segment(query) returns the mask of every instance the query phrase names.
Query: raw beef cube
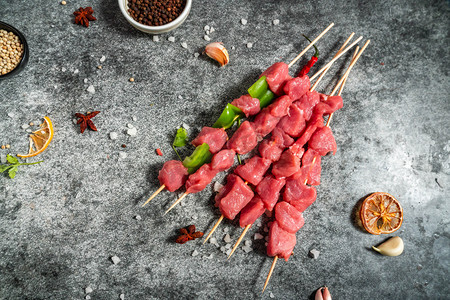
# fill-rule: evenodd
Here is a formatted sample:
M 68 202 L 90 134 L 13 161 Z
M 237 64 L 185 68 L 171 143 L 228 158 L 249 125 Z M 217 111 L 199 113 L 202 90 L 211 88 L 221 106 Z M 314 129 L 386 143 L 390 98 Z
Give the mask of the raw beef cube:
M 308 147 L 314 149 L 319 155 L 323 156 L 327 154 L 328 152 L 333 151 L 333 155 L 336 153 L 337 147 L 333 134 L 330 128 L 328 127 L 324 127 L 320 129 L 317 129 L 311 137 L 308 143 Z
M 263 203 L 258 195 L 255 195 L 251 201 L 242 209 L 239 222 L 241 227 L 245 227 L 248 225 L 252 224 L 265 212 L 265 208 Z
M 281 159 L 273 164 L 272 173 L 276 178 L 288 177 L 299 171 L 300 167 L 300 158 L 303 153 L 298 153 L 300 152 L 295 153 L 289 149 L 285 151 L 284 151 L 280 158 Z
M 294 102 L 304 113 L 304 117 L 307 121 L 310 119 L 313 112 L 315 106 L 319 103 L 320 99 L 320 98 L 319 94 L 315 91 L 309 92 L 309 91 L 303 95 L 298 101 Z
M 267 256 L 277 256 L 280 258 L 284 258 L 287 262 L 296 244 L 296 237 L 294 233 L 287 232 L 280 227 L 277 221 L 274 221 L 270 227 L 269 235 L 269 239 L 267 247 Z
M 266 76 L 266 80 L 268 84 L 271 91 L 277 95 L 283 95 L 283 87 L 287 80 L 291 79 L 291 76 L 288 75 L 289 68 L 287 64 L 282 62 L 275 63 L 263 72 L 260 77 L 262 76 Z
M 240 165 L 235 169 L 235 173 L 239 175 L 243 179 L 249 182 L 254 185 L 257 185 L 262 179 L 264 175 L 270 166 L 271 165 L 271 161 L 258 156 L 254 156 L 246 161 L 244 165 Z
M 252 123 L 252 125 L 255 131 L 259 138 L 263 138 L 264 137 L 268 134 L 275 128 L 278 123 L 280 119 L 280 117 L 276 117 L 270 114 L 268 107 L 264 109 L 257 115 Z
M 308 76 L 306 75 L 305 75 L 301 77 L 296 77 L 291 79 L 286 82 L 283 89 L 285 94 L 289 96 L 294 101 L 300 99 L 303 95 L 309 91 L 310 87 L 310 81 Z
M 316 200 L 317 193 L 315 188 L 304 184 L 303 178 L 296 179 L 286 179 L 285 189 L 283 195 L 283 200 L 289 203 L 295 207 L 299 212 L 303 212 L 307 208 Z
M 285 201 L 282 201 L 277 204 L 275 208 L 275 218 L 281 228 L 286 231 L 294 234 L 303 226 L 305 222 L 301 212 L 296 208 Z
M 161 184 L 161 185 L 165 185 L 165 189 L 170 190 L 168 191 L 173 192 L 179 188 L 185 183 L 188 178 L 188 173 L 187 168 L 183 165 L 181 161 L 175 160 L 170 160 L 165 163 L 162 168 L 159 172 L 158 178 Z
M 209 151 L 214 154 L 222 149 L 228 138 L 226 133 L 224 129 L 220 128 L 203 127 L 199 135 L 192 141 L 192 145 L 197 146 L 201 145 L 206 142 L 209 146 Z
M 239 154 L 245 154 L 249 152 L 254 148 L 255 148 L 258 142 L 256 133 L 249 121 L 244 121 L 240 126 L 233 135 L 227 143 L 227 148 L 233 150 Z
M 203 164 L 195 173 L 191 174 L 186 182 L 186 192 L 189 193 L 196 193 L 202 191 L 212 180 L 218 172 L 218 171 L 211 168 L 210 164 Z
M 273 162 L 278 161 L 283 151 L 283 149 L 279 147 L 275 141 L 264 139 L 260 144 L 258 150 L 261 156 L 262 157 L 269 160 Z
M 225 193 L 220 192 L 216 197 L 216 202 L 220 201 L 219 208 L 223 216 L 231 220 L 233 220 L 238 213 L 250 202 L 254 195 L 254 194 L 250 187 L 244 183 L 244 181 L 238 176 L 231 174 L 227 176 L 227 184 L 223 189 Z
M 260 103 L 258 99 L 257 98 L 253 98 L 249 95 L 244 95 L 232 101 L 231 104 L 237 107 L 242 110 L 246 117 L 248 117 L 252 115 L 256 115 L 260 110 Z
M 256 190 L 257 194 L 260 195 L 266 209 L 272 211 L 279 198 L 281 189 L 283 188 L 286 182 L 284 178 L 280 179 L 275 179 L 272 175 L 268 175 L 257 185 Z
M 282 130 L 280 128 L 276 127 L 272 132 L 271 140 L 275 142 L 276 144 L 282 148 L 286 148 L 290 146 L 294 143 L 294 139 L 287 134 Z
M 341 96 L 331 96 L 327 97 L 326 101 L 322 101 L 315 106 L 314 110 L 315 112 L 322 115 L 327 115 L 333 113 L 339 109 L 343 108 L 343 100 Z
M 281 129 L 287 134 L 292 137 L 299 137 L 304 130 L 306 125 L 304 116 L 303 115 L 303 111 L 299 109 L 297 105 L 292 104 L 289 109 L 289 113 L 281 119 L 277 126 L 277 128 Z
M 224 149 L 226 150 L 222 150 L 214 155 L 212 158 L 211 163 L 211 168 L 220 172 L 224 171 L 230 168 L 234 163 L 234 158 L 235 154 L 234 150 L 230 150 Z
M 287 115 L 289 107 L 292 103 L 292 99 L 288 96 L 285 95 L 278 98 L 271 104 L 267 107 L 267 109 L 272 116 L 277 117 L 282 117 L 286 115 Z

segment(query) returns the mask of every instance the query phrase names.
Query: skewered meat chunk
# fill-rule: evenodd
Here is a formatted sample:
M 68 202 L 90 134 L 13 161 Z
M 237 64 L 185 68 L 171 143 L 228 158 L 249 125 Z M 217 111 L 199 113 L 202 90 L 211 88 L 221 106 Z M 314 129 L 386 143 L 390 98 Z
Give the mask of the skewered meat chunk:
M 283 148 L 286 148 L 290 146 L 294 143 L 294 139 L 292 138 L 282 130 L 279 128 L 275 128 L 272 132 L 271 140 L 273 141 L 279 146 Z
M 189 193 L 196 193 L 202 191 L 212 180 L 219 171 L 214 169 L 212 169 L 210 164 L 203 164 L 195 173 L 191 174 L 186 182 L 186 192 Z
M 234 163 L 235 152 L 234 150 L 224 149 L 215 154 L 212 158 L 211 163 L 211 168 L 220 172 L 224 171 L 230 168 Z
M 283 94 L 283 88 L 285 84 L 292 77 L 288 73 L 289 69 L 288 64 L 281 62 L 275 63 L 263 72 L 260 77 L 262 76 L 266 76 L 266 80 L 269 86 L 270 90 L 278 96 Z
M 179 188 L 185 183 L 188 178 L 188 171 L 186 167 L 180 161 L 176 160 L 171 160 L 164 163 L 162 168 L 159 172 L 158 178 L 161 184 L 161 185 L 165 185 L 165 189 L 169 190 L 171 193 Z
M 341 96 L 328 96 L 321 94 L 321 99 L 320 103 L 318 103 L 314 109 L 315 112 L 322 115 L 328 115 L 335 112 L 343 107 L 343 100 Z
M 278 223 L 281 228 L 286 231 L 294 234 L 303 226 L 305 222 L 301 212 L 296 208 L 292 205 L 285 201 L 283 201 L 278 203 L 275 207 L 275 219 Z
M 261 156 L 262 157 L 269 160 L 273 162 L 278 161 L 283 151 L 283 148 L 280 148 L 275 141 L 264 139 L 260 144 L 258 148 L 258 150 Z
M 279 160 L 273 164 L 272 173 L 276 178 L 288 177 L 294 174 L 300 170 L 300 160 L 303 153 L 303 149 L 296 153 L 295 153 L 289 149 L 284 151 Z
M 309 92 L 308 90 L 298 101 L 294 102 L 304 113 L 305 120 L 309 120 L 310 119 L 313 112 L 315 106 L 320 102 L 320 98 L 319 94 L 315 91 Z
M 328 152 L 332 151 L 334 156 L 335 152 L 336 154 L 337 146 L 333 134 L 330 128 L 328 127 L 322 127 L 324 128 L 317 129 L 311 137 L 308 143 L 308 147 L 315 150 L 319 155 L 323 156 L 327 154 Z
M 303 183 L 306 179 L 309 185 L 320 185 L 321 169 L 321 156 L 316 153 L 313 149 L 309 148 L 303 157 L 301 171 L 300 175 Z M 312 163 L 314 159 L 314 164 Z M 314 158 L 315 156 L 315 161 Z
M 227 143 L 227 148 L 233 150 L 239 154 L 245 154 L 255 148 L 258 142 L 256 133 L 249 121 L 244 121 L 240 126 L 233 135 Z
M 253 98 L 249 95 L 244 95 L 232 101 L 231 104 L 237 107 L 242 110 L 246 117 L 253 116 L 251 115 L 256 115 L 260 110 L 260 103 L 258 99 L 257 98 Z
M 240 165 L 235 169 L 235 173 L 239 175 L 243 179 L 249 182 L 254 185 L 258 185 L 263 178 L 264 175 L 270 166 L 271 165 L 271 161 L 267 159 L 262 158 L 256 155 L 246 161 L 244 165 Z
M 269 174 L 257 185 L 256 190 L 257 194 L 261 197 L 262 202 L 267 210 L 272 211 L 277 202 L 279 198 L 281 189 L 283 188 L 286 182 L 284 178 L 278 179 L 274 178 L 273 176 Z
M 191 143 L 195 146 L 203 145 L 201 144 L 206 143 L 209 145 L 209 151 L 214 154 L 222 149 L 228 138 L 225 130 L 221 128 L 203 127 L 199 135 Z
M 255 195 L 251 201 L 243 208 L 240 214 L 240 218 L 239 222 L 241 227 L 245 227 L 246 226 L 252 224 L 265 212 L 265 208 L 263 203 L 261 199 L 258 195 Z
M 305 75 L 301 77 L 296 77 L 291 79 L 286 82 L 283 88 L 285 94 L 295 101 L 299 99 L 306 93 L 309 91 L 310 87 L 310 81 L 308 76 L 306 75 Z
M 267 256 L 277 256 L 283 258 L 287 261 L 292 253 L 296 243 L 296 238 L 295 234 L 286 231 L 280 227 L 277 221 L 273 221 L 270 227 L 269 235 L 269 239 L 267 247 Z
M 292 137 L 299 137 L 304 130 L 306 126 L 306 124 L 303 111 L 294 103 L 289 108 L 289 113 L 281 119 L 277 126 L 277 128 L 281 129 L 287 134 Z
M 295 141 L 291 148 L 294 152 L 299 151 L 309 140 L 317 128 L 321 128 L 324 127 L 324 123 L 323 118 L 321 115 L 317 114 L 313 114 L 300 138 Z
M 269 109 L 268 111 L 268 107 L 264 109 L 257 115 L 252 123 L 252 125 L 257 135 L 260 139 L 265 137 L 268 134 L 275 128 L 278 123 L 280 119 L 280 117 L 278 117 L 271 115 Z
M 238 176 L 233 174 L 227 175 L 227 183 L 221 190 L 215 199 L 223 216 L 231 220 L 250 202 L 254 195 L 254 194 L 250 187 L 244 183 L 244 181 Z
M 293 101 L 289 96 L 283 95 L 275 100 L 274 102 L 267 107 L 267 109 L 272 116 L 277 117 L 282 117 L 288 114 L 288 110 Z
M 299 212 L 303 212 L 307 208 L 316 200 L 317 193 L 315 188 L 304 184 L 304 180 L 302 178 L 294 179 L 286 179 L 286 183 L 283 195 L 283 200 L 294 206 Z

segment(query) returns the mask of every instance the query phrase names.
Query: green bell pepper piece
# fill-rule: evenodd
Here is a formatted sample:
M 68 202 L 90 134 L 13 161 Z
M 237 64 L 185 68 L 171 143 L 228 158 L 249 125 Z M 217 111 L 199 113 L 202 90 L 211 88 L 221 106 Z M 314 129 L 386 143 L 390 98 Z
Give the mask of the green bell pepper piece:
M 213 128 L 222 128 L 227 129 L 231 127 L 234 123 L 235 121 L 241 117 L 242 113 L 242 111 L 237 107 L 233 105 L 229 104 L 227 104 L 227 105 L 217 121 L 213 124 Z
M 209 145 L 206 143 L 201 144 L 203 145 L 198 146 L 190 156 L 185 158 L 183 162 L 183 165 L 188 169 L 188 173 L 191 174 L 193 173 L 205 163 L 209 162 L 211 159 L 212 155 L 209 150 Z
M 260 103 L 260 107 L 261 109 L 269 105 L 275 97 L 275 94 L 271 91 L 268 89 L 261 98 L 259 98 Z
M 248 92 L 251 97 L 260 99 L 266 92 L 268 89 L 268 84 L 265 76 L 261 76 L 248 90 Z

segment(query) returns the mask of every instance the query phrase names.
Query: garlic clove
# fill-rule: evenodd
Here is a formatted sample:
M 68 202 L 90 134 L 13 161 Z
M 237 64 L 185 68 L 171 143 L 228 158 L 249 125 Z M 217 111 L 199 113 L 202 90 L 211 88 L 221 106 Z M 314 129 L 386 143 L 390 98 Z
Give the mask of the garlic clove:
M 326 286 L 324 287 L 322 289 L 322 287 L 318 289 L 315 295 L 315 300 L 332 300 L 331 295 L 327 287 Z
M 396 236 L 389 239 L 385 242 L 381 244 L 377 247 L 373 246 L 372 248 L 376 251 L 383 255 L 388 256 L 397 256 L 403 253 L 404 248 L 404 244 L 402 239 L 400 237 Z
M 228 52 L 224 46 L 223 47 L 223 43 L 215 42 L 208 44 L 205 48 L 205 53 L 211 58 L 217 61 L 222 66 L 226 65 L 229 61 L 229 56 Z

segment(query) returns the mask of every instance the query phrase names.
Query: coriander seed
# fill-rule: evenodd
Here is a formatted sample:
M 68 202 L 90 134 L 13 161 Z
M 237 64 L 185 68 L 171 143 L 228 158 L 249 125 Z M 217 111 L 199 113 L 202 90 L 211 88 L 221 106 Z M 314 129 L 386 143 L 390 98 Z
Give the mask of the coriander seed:
M 0 75 L 4 75 L 10 72 L 15 69 L 20 62 L 22 58 L 24 52 L 24 48 L 18 36 L 11 32 L 7 32 L 6 30 L 0 29 Z

